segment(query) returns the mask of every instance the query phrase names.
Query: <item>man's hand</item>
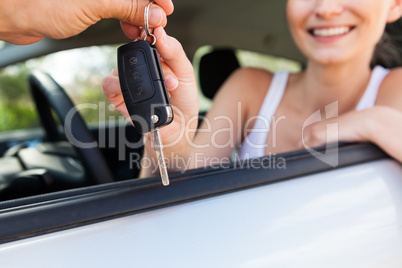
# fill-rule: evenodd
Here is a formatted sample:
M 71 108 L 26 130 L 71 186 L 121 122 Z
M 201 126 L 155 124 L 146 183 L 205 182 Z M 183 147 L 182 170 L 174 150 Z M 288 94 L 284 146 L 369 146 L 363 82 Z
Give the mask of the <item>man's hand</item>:
M 102 19 L 109 18 L 114 18 L 119 19 L 122 23 L 123 28 L 128 36 L 138 36 L 140 30 L 137 26 L 144 26 L 144 11 L 150 0 L 39 0 L 2 0 L 0 3 L 0 39 L 10 43 L 19 44 L 29 44 L 37 42 L 46 37 L 57 39 L 67 38 L 78 34 L 97 22 Z M 167 22 L 166 16 L 173 12 L 173 5 L 171 0 L 155 0 L 155 4 L 151 5 L 149 19 L 149 23 L 151 27 L 165 26 Z

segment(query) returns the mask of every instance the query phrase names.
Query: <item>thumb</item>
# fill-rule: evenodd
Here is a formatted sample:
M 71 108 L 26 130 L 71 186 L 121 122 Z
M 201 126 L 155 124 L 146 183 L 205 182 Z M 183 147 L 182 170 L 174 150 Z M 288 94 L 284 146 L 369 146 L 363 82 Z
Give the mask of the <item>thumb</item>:
M 110 4 L 99 7 L 99 12 L 102 18 L 115 18 L 125 23 L 138 26 L 144 26 L 144 13 L 145 9 L 151 1 L 148 0 L 106 0 Z M 149 23 L 150 27 L 166 26 L 167 20 L 166 15 L 173 13 L 173 5 L 171 0 L 156 0 L 155 3 L 150 6 L 149 15 Z

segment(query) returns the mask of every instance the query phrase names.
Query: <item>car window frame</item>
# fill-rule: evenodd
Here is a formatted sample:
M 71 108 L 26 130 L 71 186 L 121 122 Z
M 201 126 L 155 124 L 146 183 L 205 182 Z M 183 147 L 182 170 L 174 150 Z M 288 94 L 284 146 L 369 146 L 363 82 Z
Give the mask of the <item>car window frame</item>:
M 368 143 L 357 143 L 353 144 L 344 144 L 338 148 L 318 148 L 317 151 L 325 154 L 339 157 L 339 164 L 335 167 L 323 162 L 305 150 L 278 155 L 286 159 L 286 169 L 266 169 L 263 161 L 249 169 L 247 164 L 251 164 L 253 160 L 246 160 L 241 167 L 237 161 L 218 168 L 213 166 L 171 174 L 171 185 L 163 188 L 159 177 L 144 178 L 76 189 L 0 202 L 0 244 L 63 230 L 100 222 L 157 209 L 221 195 L 293 179 L 298 179 L 304 176 L 360 164 L 389 158 L 389 156 L 376 146 Z

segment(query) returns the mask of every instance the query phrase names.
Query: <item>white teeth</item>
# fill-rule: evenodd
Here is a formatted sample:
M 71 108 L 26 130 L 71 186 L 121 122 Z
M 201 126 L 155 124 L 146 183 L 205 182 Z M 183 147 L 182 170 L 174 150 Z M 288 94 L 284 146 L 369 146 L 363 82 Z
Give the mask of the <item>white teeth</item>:
M 323 37 L 327 37 L 340 35 L 345 34 L 349 32 L 351 28 L 342 26 L 344 27 L 329 28 L 315 29 L 314 28 L 313 34 L 316 36 Z

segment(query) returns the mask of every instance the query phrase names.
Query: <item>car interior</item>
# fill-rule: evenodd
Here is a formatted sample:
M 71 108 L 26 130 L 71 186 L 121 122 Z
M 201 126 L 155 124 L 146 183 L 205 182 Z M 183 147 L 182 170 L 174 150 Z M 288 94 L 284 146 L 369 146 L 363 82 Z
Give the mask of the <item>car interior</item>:
M 128 145 L 140 143 L 141 137 L 131 125 L 124 122 L 104 125 L 100 124 L 90 125 L 85 122 L 76 106 L 80 103 L 74 103 L 61 85 L 46 72 L 32 69 L 27 81 L 41 124 L 41 128 L 0 132 L 0 201 L 49 193 L 57 191 L 128 180 L 138 177 L 139 167 L 133 167 L 128 160 L 133 153 L 141 154 L 142 147 Z M 176 0 L 175 5 L 176 11 L 168 20 L 167 32 L 181 41 L 189 58 L 193 60 L 203 98 L 211 100 L 227 77 L 236 69 L 249 63 L 248 57 L 240 63 L 239 51 L 244 50 L 291 60 L 299 69 L 303 67 L 304 59 L 293 43 L 287 28 L 285 18 L 285 1 L 281 0 L 247 2 L 243 1 L 228 2 L 222 1 L 194 1 Z M 21 62 L 56 52 L 78 48 L 93 46 L 122 44 L 130 41 L 121 32 L 119 22 L 114 20 L 104 20 L 77 36 L 64 40 L 54 40 L 46 39 L 36 44 L 25 46 L 17 46 L 5 43 L 0 50 L 0 68 L 5 68 Z M 85 148 L 74 146 L 66 140 L 67 135 L 86 144 Z M 122 155 L 119 145 L 122 135 L 127 139 Z M 197 58 L 197 51 L 204 46 L 208 46 L 207 51 Z M 100 143 L 99 137 L 102 137 L 102 146 L 92 146 Z M 206 112 L 200 111 L 201 116 Z
M 102 153 L 98 146 L 91 146 L 87 148 L 83 146 L 74 146 L 66 140 L 66 136 L 86 144 L 96 144 L 97 142 L 72 101 L 64 90 L 49 74 L 35 70 L 29 77 L 29 87 L 45 133 L 44 140 L 33 147 L 28 147 L 26 142 L 19 143 L 6 150 L 0 160 L 0 166 L 7 166 L 7 169 L 1 171 L 2 189 L 0 197 L 4 200 L 86 186 L 113 182 L 117 172 L 121 172 L 121 165 L 112 165 L 111 155 L 117 159 L 116 153 L 111 153 L 112 148 L 108 147 L 108 151 Z M 201 89 L 205 97 L 212 99 L 223 83 L 233 71 L 240 67 L 234 49 L 221 49 L 211 51 L 202 56 L 200 60 L 198 73 Z M 124 131 L 130 131 L 129 135 L 140 140 L 140 134 L 128 124 Z M 134 178 L 140 172 L 138 167 L 127 172 Z M 69 114 L 74 111 L 71 122 L 67 124 Z M 62 122 L 62 128 L 65 133 L 61 133 L 57 122 Z M 58 120 L 54 119 L 54 114 Z

